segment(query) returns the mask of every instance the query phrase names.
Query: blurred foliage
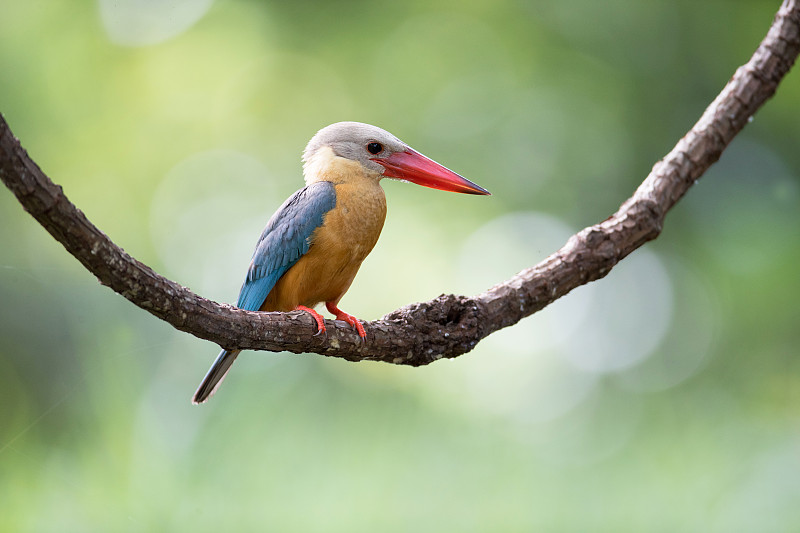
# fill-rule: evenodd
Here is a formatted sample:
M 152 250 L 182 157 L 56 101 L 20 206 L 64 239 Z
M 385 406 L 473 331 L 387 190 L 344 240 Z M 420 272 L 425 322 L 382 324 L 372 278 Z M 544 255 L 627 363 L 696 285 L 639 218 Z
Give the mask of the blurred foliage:
M 248 353 L 240 358 L 220 394 L 205 407 L 190 406 L 190 397 L 217 348 L 168 327 L 101 286 L 5 193 L 0 196 L 0 531 L 633 531 L 797 531 L 800 526 L 800 327 L 800 153 L 797 149 L 800 77 L 792 71 L 771 101 L 668 217 L 663 236 L 621 263 L 606 279 L 583 288 L 516 326 L 486 339 L 472 354 L 418 369 L 282 354 Z M 571 232 L 609 216 L 696 119 L 765 35 L 779 1 L 635 1 L 299 2 L 97 0 L 73 2 L 6 2 L 0 9 L 0 109 L 32 156 L 91 220 L 134 256 L 206 297 L 234 301 L 256 237 L 273 210 L 302 183 L 299 156 L 306 141 L 321 127 L 342 119 L 377 124 L 495 193 L 484 199 L 385 182 L 390 212 L 382 238 L 342 304 L 365 320 L 443 292 L 476 293 L 557 250 Z

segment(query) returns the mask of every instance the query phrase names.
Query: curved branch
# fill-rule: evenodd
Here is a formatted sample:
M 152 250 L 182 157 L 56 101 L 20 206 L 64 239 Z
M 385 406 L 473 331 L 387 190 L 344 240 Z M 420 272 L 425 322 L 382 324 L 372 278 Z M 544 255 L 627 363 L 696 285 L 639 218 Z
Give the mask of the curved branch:
M 672 151 L 654 166 L 650 174 L 618 211 L 606 220 L 578 232 L 560 249 L 539 264 L 474 297 L 443 295 L 434 300 L 404 307 L 366 325 L 367 341 L 363 344 L 348 324 L 327 321 L 328 337 L 311 336 L 317 325 L 307 313 L 261 313 L 244 311 L 200 297 L 184 287 L 161 276 L 123 251 L 98 229 L 31 160 L 0 115 L 0 178 L 28 211 L 42 226 L 103 283 L 137 305 L 179 329 L 227 348 L 318 353 L 354 361 L 371 360 L 418 366 L 444 357 L 451 358 L 470 351 L 484 337 L 529 316 L 579 286 L 606 276 L 616 263 L 659 234 L 666 214 L 697 180 L 719 158 L 723 150 L 776 89 L 783 76 L 791 69 L 800 49 L 800 8 L 797 0 L 784 0 L 768 33 L 748 63 L 739 68 L 724 89 Z

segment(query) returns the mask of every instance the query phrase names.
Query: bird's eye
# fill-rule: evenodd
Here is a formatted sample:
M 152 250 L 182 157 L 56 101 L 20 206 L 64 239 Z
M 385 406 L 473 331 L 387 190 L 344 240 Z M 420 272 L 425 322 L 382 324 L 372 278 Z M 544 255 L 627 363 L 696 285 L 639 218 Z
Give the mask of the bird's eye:
M 377 154 L 383 151 L 383 146 L 381 143 L 375 142 L 370 142 L 367 146 L 367 150 L 372 154 Z

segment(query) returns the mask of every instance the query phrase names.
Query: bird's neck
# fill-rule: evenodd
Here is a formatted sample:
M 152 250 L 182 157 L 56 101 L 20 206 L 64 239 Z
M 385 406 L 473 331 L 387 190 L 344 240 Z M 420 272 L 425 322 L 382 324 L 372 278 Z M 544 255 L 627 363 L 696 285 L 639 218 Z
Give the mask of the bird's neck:
M 380 179 L 380 175 L 376 173 L 369 173 L 360 163 L 336 155 L 330 147 L 324 146 L 317 150 L 312 157 L 308 159 L 304 165 L 304 177 L 307 184 L 322 181 L 327 181 L 337 184 L 360 184 L 370 186 L 376 186 Z

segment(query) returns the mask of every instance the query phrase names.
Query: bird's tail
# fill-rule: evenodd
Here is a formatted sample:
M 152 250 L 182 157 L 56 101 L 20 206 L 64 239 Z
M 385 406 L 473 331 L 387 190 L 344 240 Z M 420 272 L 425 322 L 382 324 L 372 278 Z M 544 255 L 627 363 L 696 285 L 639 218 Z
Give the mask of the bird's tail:
M 222 350 L 204 378 L 194 395 L 192 401 L 193 404 L 200 404 L 205 402 L 216 392 L 233 363 L 241 350 L 236 350 L 230 351 L 226 350 Z

